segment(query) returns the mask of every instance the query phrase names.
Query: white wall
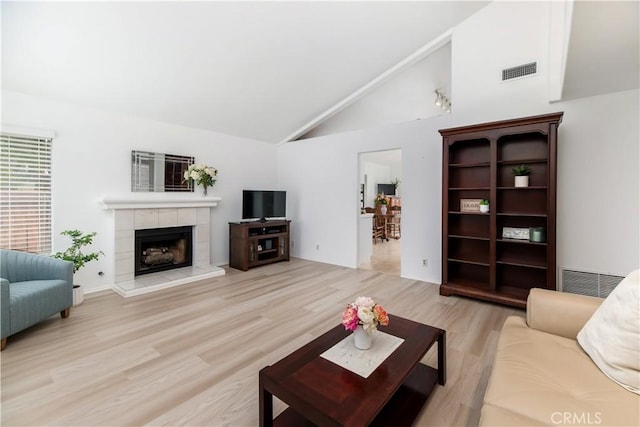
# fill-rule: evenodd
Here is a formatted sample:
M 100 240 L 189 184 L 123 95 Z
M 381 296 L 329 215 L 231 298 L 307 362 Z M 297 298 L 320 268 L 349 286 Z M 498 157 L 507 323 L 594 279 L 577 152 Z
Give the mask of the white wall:
M 437 129 L 449 125 L 449 118 L 444 116 L 430 120 L 418 121 L 301 141 L 282 145 L 279 151 L 279 182 L 291 191 L 291 198 L 295 198 L 295 212 L 291 211 L 293 236 L 296 241 L 291 254 L 303 258 L 356 268 L 357 256 L 357 220 L 359 215 L 358 180 L 358 156 L 363 152 L 400 148 L 402 152 L 403 187 L 402 192 L 403 220 L 402 255 L 402 276 L 416 278 L 437 283 L 440 279 L 440 264 L 441 182 L 441 144 Z M 428 269 L 422 266 L 422 258 L 428 258 L 430 263 Z
M 449 118 L 418 121 L 371 130 L 328 136 L 282 146 L 279 153 L 279 181 L 285 187 L 296 191 L 290 194 L 296 203 L 292 232 L 297 240 L 292 252 L 293 256 L 356 268 L 358 194 L 357 158 L 359 152 L 396 147 L 400 140 L 403 154 L 403 180 L 402 184 L 403 224 L 401 276 L 436 283 L 441 283 L 441 139 L 437 129 L 477 122 L 473 117 L 453 115 Z M 639 91 L 630 91 L 534 108 L 529 114 L 565 111 L 564 122 L 560 125 L 558 159 L 558 265 L 589 271 L 625 275 L 639 265 L 639 184 L 637 162 L 639 156 L 638 105 Z M 422 258 L 430 260 L 427 268 L 422 266 Z M 514 117 L 507 111 L 502 111 L 503 117 Z
M 481 122 L 492 117 L 506 118 L 530 115 L 533 106 L 547 105 L 548 60 L 549 52 L 549 4 L 545 2 L 493 2 L 469 18 L 455 29 L 452 39 L 452 97 L 453 111 L 463 112 L 472 117 L 473 122 Z M 501 79 L 501 69 L 538 61 L 538 71 L 536 75 L 513 80 L 503 83 Z
M 241 189 L 246 188 L 277 187 L 276 150 L 275 145 L 212 132 L 50 101 L 18 93 L 2 91 L 2 124 L 31 128 L 53 130 L 56 134 L 53 143 L 52 189 L 53 193 L 53 242 L 55 251 L 64 249 L 70 242 L 58 233 L 66 229 L 79 229 L 87 232 L 95 230 L 98 234 L 91 249 L 104 251 L 106 256 L 89 264 L 76 274 L 76 282 L 83 284 L 89 290 L 109 287 L 113 282 L 113 213 L 102 209 L 98 202 L 105 196 L 131 195 L 130 168 L 131 149 L 194 156 L 197 162 L 215 166 L 219 171 L 218 181 L 208 194 L 222 197 L 220 204 L 212 210 L 212 264 L 220 265 L 228 263 L 228 222 L 241 220 Z M 197 187 L 193 197 L 202 198 L 202 187 Z M 99 271 L 105 272 L 104 277 L 97 276 Z
M 339 265 L 355 266 L 357 249 L 357 221 L 360 210 L 359 203 L 358 170 L 357 156 L 352 158 L 328 149 L 321 144 L 303 143 L 284 144 L 285 149 L 278 150 L 278 180 L 281 186 L 287 189 L 288 216 L 291 220 L 291 255 Z
M 436 89 L 449 96 L 451 92 L 451 44 L 448 43 L 424 59 L 383 84 L 367 96 L 359 100 L 309 131 L 302 138 L 310 138 L 354 130 L 409 121 L 415 119 L 433 117 L 445 114 L 440 107 L 434 105 Z
M 365 203 L 365 207 L 374 207 L 375 203 L 374 202 L 377 195 L 377 184 L 382 183 L 390 183 L 390 167 L 369 161 L 363 160 L 361 167 L 364 173 L 367 177 L 367 185 Z M 366 159 L 366 154 L 364 154 L 362 159 Z
M 357 266 L 358 152 L 402 148 L 402 184 L 403 224 L 401 276 L 436 283 L 441 283 L 441 138 L 437 130 L 443 128 L 559 111 L 565 111 L 564 123 L 560 126 L 558 169 L 558 265 L 613 274 L 624 275 L 639 265 L 638 195 L 640 191 L 638 175 L 638 90 L 549 105 L 546 99 L 548 75 L 547 71 L 549 3 L 494 2 L 456 28 L 452 39 L 453 110 L 451 115 L 377 128 L 326 136 L 282 145 L 279 150 L 279 181 L 282 186 L 295 189 L 296 207 L 292 229 L 298 240 L 292 254 L 303 258 L 352 267 Z M 500 69 L 530 61 L 539 60 L 539 71 L 537 75 L 506 83 L 500 83 Z M 422 267 L 422 258 L 429 258 L 429 267 Z M 590 208 L 593 203 L 601 201 L 603 207 Z M 580 181 L 579 174 L 588 175 L 585 181 Z M 324 185 L 328 180 L 336 185 Z
M 639 107 L 640 91 L 634 90 L 580 99 L 557 104 L 558 109 L 565 111 L 564 122 L 559 126 L 558 162 L 558 219 L 558 265 L 572 269 L 617 275 L 625 275 L 640 266 L 640 154 Z

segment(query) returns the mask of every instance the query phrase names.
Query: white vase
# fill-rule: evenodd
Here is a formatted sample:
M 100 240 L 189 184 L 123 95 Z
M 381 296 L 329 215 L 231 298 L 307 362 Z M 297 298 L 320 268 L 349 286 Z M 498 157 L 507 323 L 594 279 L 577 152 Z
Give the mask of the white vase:
M 382 204 L 380 208 L 380 211 L 382 215 L 386 215 L 387 211 L 387 205 Z
M 529 185 L 529 176 L 525 176 L 527 175 L 523 176 L 515 176 L 515 187 L 528 187 Z
M 489 211 L 489 205 L 480 205 L 480 212 L 483 213 L 488 213 Z
M 356 329 L 353 334 L 355 347 L 362 350 L 366 350 L 371 348 L 373 339 L 373 334 L 370 334 L 365 331 L 362 325 L 358 325 Z
M 73 306 L 75 306 L 79 305 L 84 301 L 84 297 L 83 288 L 79 285 L 73 285 L 73 303 L 72 301 Z
M 206 196 L 207 196 L 207 186 L 203 186 L 203 195 Z

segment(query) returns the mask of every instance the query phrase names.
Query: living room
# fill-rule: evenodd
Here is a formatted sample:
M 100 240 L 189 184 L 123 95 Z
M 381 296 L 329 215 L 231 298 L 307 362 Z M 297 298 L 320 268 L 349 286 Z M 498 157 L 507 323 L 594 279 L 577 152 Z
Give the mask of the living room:
M 166 418 L 168 424 L 255 424 L 257 390 L 247 369 L 267 360 L 272 363 L 338 322 L 340 312 L 356 291 L 373 291 L 389 311 L 430 324 L 457 319 L 450 344 L 467 348 L 468 353 L 451 351 L 450 370 L 458 370 L 472 354 L 488 357 L 473 361 L 477 374 L 466 380 L 473 391 L 487 372 L 475 363 L 491 363 L 492 349 L 503 317 L 524 312 L 456 297 L 446 298 L 437 295 L 442 278 L 442 139 L 438 129 L 564 111 L 564 119 L 558 131 L 557 266 L 574 270 L 624 276 L 637 269 L 640 256 L 638 214 L 640 183 L 638 178 L 639 136 L 638 77 L 634 86 L 621 88 L 614 85 L 624 83 L 611 68 L 611 62 L 598 57 L 583 65 L 591 68 L 566 70 L 569 26 L 564 2 L 491 2 L 446 32 L 431 48 L 449 48 L 451 53 L 450 97 L 453 104 L 452 113 L 357 129 L 292 142 L 244 137 L 176 123 L 168 115 L 163 121 L 133 115 L 140 92 L 127 99 L 118 86 L 118 76 L 98 74 L 100 57 L 109 53 L 98 46 L 87 56 L 85 72 L 93 76 L 96 89 L 103 86 L 117 98 L 126 100 L 120 111 L 69 101 L 80 96 L 70 86 L 57 97 L 39 96 L 39 86 L 23 87 L 20 79 L 3 71 L 2 128 L 52 132 L 53 250 L 62 250 L 68 242 L 59 232 L 72 228 L 98 232 L 92 247 L 106 254 L 77 273 L 74 281 L 83 284 L 88 299 L 64 320 L 57 318 L 10 343 L 2 355 L 3 361 L 25 354 L 35 358 L 43 346 L 62 359 L 66 351 L 55 349 L 56 339 L 79 333 L 77 369 L 90 359 L 84 345 L 123 335 L 132 341 L 105 355 L 105 359 L 128 353 L 150 361 L 153 351 L 134 348 L 135 332 L 127 336 L 125 325 L 103 326 L 98 317 L 114 320 L 107 312 L 120 309 L 125 320 L 145 311 L 178 310 L 177 320 L 202 319 L 213 328 L 220 317 L 208 317 L 207 309 L 225 311 L 217 296 L 208 296 L 209 308 L 199 305 L 198 294 L 205 291 L 201 284 L 174 289 L 118 302 L 110 290 L 116 277 L 113 212 L 103 209 L 102 199 L 130 195 L 130 157 L 132 149 L 184 155 L 219 169 L 218 182 L 208 193 L 222 199 L 211 213 L 211 265 L 224 266 L 229 262 L 228 222 L 240 220 L 243 188 L 278 188 L 287 190 L 287 216 L 291 221 L 292 261 L 243 273 L 232 270 L 212 283 L 222 298 L 234 296 L 240 304 L 231 310 L 241 316 L 244 297 L 224 285 L 239 286 L 245 280 L 255 280 L 246 298 L 257 295 L 274 304 L 283 296 L 315 313 L 323 312 L 319 323 L 303 320 L 310 331 L 282 347 L 267 347 L 248 355 L 247 367 L 233 365 L 222 351 L 208 349 L 210 362 L 218 358 L 243 375 L 235 390 L 233 375 L 227 375 L 224 403 L 211 416 L 205 415 L 211 396 L 192 402 L 193 419 L 181 412 L 179 398 L 172 396 L 175 418 Z M 390 280 L 403 295 L 375 287 L 383 279 L 358 270 L 359 153 L 402 148 L 402 242 L 401 277 Z M 111 418 L 107 414 L 123 396 L 97 395 L 87 404 L 99 408 L 95 418 L 84 417 L 82 407 L 55 416 L 45 411 L 27 416 L 16 407 L 31 408 L 54 387 L 30 395 L 26 391 L 37 383 L 61 381 L 75 390 L 93 374 L 73 372 L 73 364 L 57 365 L 48 361 L 52 378 L 34 377 L 22 384 L 16 371 L 3 379 L 3 390 L 9 382 L 16 404 L 11 411 L 10 424 L 91 424 L 134 425 L 161 421 L 160 414 L 132 416 L 133 407 L 124 402 L 124 414 Z M 64 61 L 37 49 L 39 41 L 25 36 L 14 44 L 5 34 L 17 35 L 15 16 L 24 19 L 44 5 L 3 4 L 3 51 L 15 58 L 24 48 L 45 64 L 50 61 L 64 68 Z M 578 83 L 567 78 L 594 73 L 606 83 L 574 99 L 561 94 Z M 539 69 L 535 75 L 506 83 L 499 81 L 500 69 L 537 60 Z M 274 280 L 286 281 L 298 271 L 310 275 L 300 293 L 280 290 Z M 475 336 L 461 326 L 475 320 L 491 325 L 489 330 Z M 147 80 L 120 55 L 121 73 Z M 135 40 L 146 38 L 131 27 L 119 31 L 119 38 Z M 624 35 L 609 31 L 609 46 L 626 46 Z M 481 392 L 471 398 L 472 420 L 478 420 Z M 579 16 L 580 3 L 574 4 L 574 19 L 587 24 L 594 16 Z M 259 316 L 241 330 L 270 322 Z M 270 104 L 256 95 L 258 110 L 268 110 Z M 75 22 L 77 31 L 76 38 L 92 30 Z M 177 102 L 182 98 L 167 86 L 168 99 Z M 445 415 L 439 414 L 435 424 L 454 423 Z M 176 308 L 182 292 L 186 292 L 187 306 Z M 251 118 L 242 117 L 236 123 L 251 127 Z M 409 298 L 414 294 L 430 298 L 428 303 Z M 313 287 L 330 281 L 330 292 Z M 423 95 L 432 109 L 433 91 Z M 66 4 L 65 8 L 86 8 L 88 4 Z M 168 341 L 176 328 L 166 324 Z M 367 285 L 360 289 L 353 282 L 367 279 Z M 235 415 L 225 419 L 225 408 L 232 408 Z M 601 8 L 614 10 L 610 2 L 600 2 Z M 286 329 L 284 317 L 272 323 Z M 575 44 L 583 33 L 570 34 Z M 635 3 L 619 3 L 623 11 Z M 54 399 L 46 406 L 55 414 Z M 193 372 L 201 367 L 191 358 Z M 203 198 L 199 187 L 192 198 Z M 262 285 L 274 295 L 260 293 Z M 216 344 L 226 346 L 232 336 Z M 221 324 L 234 328 L 228 318 Z M 603 30 L 594 23 L 593 33 Z M 45 27 L 53 24 L 34 20 Z M 358 89 L 350 88 L 342 97 Z

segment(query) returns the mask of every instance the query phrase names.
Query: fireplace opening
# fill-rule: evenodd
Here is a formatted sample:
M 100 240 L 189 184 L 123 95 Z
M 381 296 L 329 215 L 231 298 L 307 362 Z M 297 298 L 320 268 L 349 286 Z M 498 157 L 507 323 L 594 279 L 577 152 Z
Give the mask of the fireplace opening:
M 176 227 L 155 229 L 135 230 L 135 276 L 178 268 L 192 266 L 192 226 Z

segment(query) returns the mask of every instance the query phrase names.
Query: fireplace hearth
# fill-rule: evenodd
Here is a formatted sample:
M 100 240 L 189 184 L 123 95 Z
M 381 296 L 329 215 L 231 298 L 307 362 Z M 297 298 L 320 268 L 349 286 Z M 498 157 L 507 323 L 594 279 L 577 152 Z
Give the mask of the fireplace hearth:
M 185 226 L 183 227 L 177 227 L 135 230 L 134 273 L 135 276 L 178 268 L 192 266 L 193 240 L 193 226 Z

